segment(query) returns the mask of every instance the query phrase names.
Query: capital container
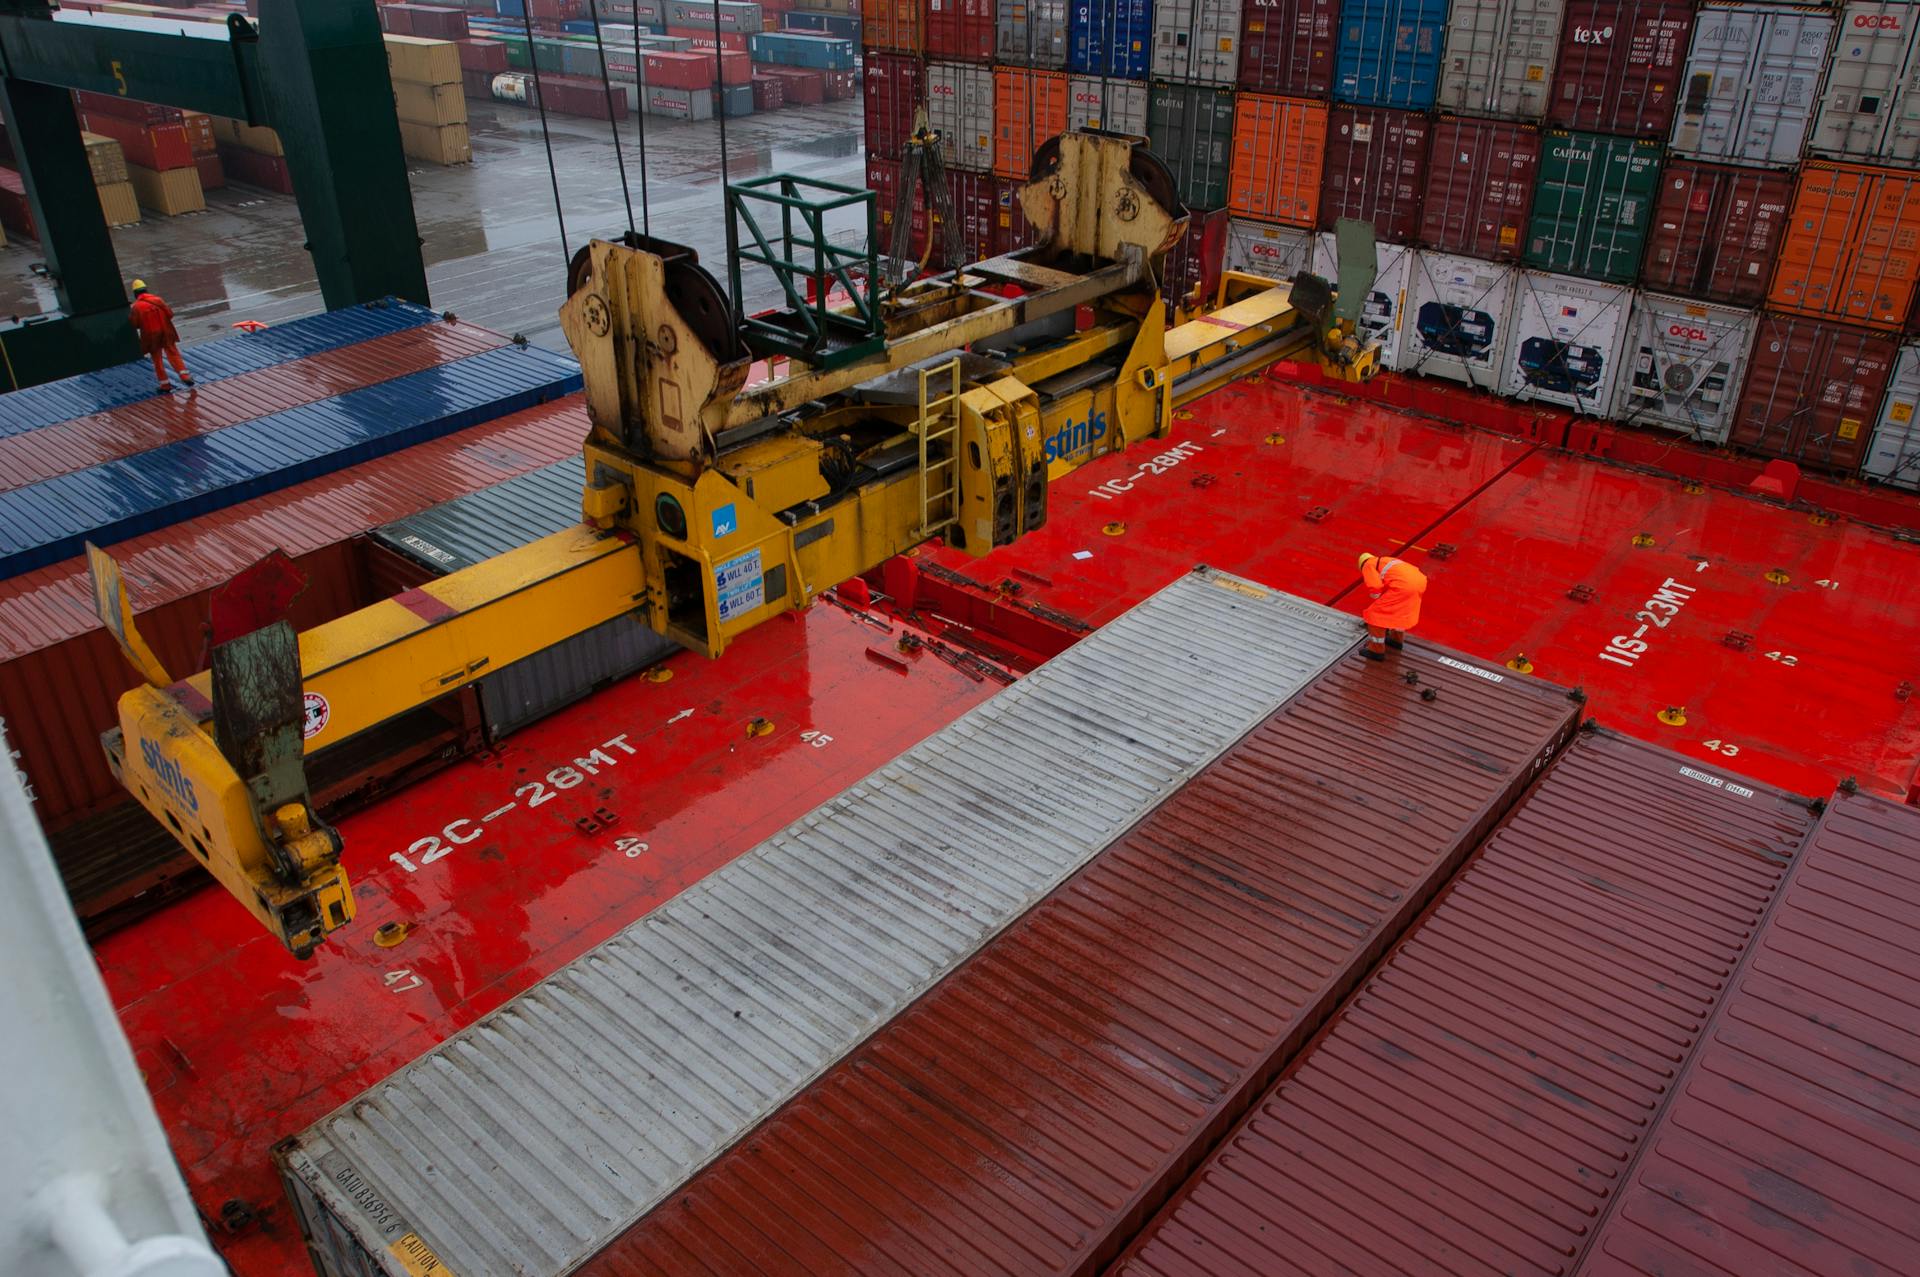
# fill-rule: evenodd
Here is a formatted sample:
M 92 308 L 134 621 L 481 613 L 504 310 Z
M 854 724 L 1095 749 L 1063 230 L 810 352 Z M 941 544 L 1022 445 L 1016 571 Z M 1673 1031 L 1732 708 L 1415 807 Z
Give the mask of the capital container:
M 1330 107 L 1319 216 L 1320 227 L 1330 229 L 1342 216 L 1371 222 L 1379 238 L 1406 243 L 1418 234 L 1426 177 L 1431 121 L 1426 115 L 1389 109 L 1338 105 Z
M 1413 639 L 1390 671 L 1343 659 L 969 961 L 580 1271 L 581 1277 L 688 1277 L 735 1270 L 739 1255 L 784 1254 L 786 1271 L 1044 1277 L 1098 1272 L 1311 1037 L 1316 1026 L 1409 923 L 1570 732 L 1573 712 L 1566 692 Z M 1418 758 L 1419 792 L 1380 779 Z M 1240 1272 L 1285 1273 L 1282 1264 Z
M 1376 241 L 1376 277 L 1363 304 L 1357 325 L 1364 335 L 1381 343 L 1381 366 L 1392 368 L 1397 362 L 1415 250 L 1399 245 Z M 1328 231 L 1315 236 L 1311 270 L 1331 281 L 1338 280 L 1338 253 L 1336 232 Z
M 1228 228 L 1231 220 L 1230 210 L 1219 208 L 1208 211 L 1190 211 L 1186 231 L 1166 256 L 1162 295 L 1170 305 L 1181 304 L 1210 306 L 1217 293 L 1224 262 Z
M 1323 103 L 1294 98 L 1244 93 L 1237 96 L 1233 133 L 1234 155 L 1230 177 L 1229 204 L 1237 216 L 1311 228 L 1316 222 L 1326 143 L 1327 107 Z
M 1670 129 L 1693 23 L 1691 0 L 1567 0 L 1548 121 L 1564 128 L 1665 139 Z
M 1852 0 L 1839 10 L 1837 38 L 1808 141 L 1809 151 L 1829 158 L 1913 163 L 1920 159 L 1920 38 L 1920 5 L 1879 0 Z
M 1147 133 L 1151 150 L 1166 162 L 1174 175 L 1176 190 L 1182 202 L 1195 209 L 1216 209 L 1226 205 L 1232 163 L 1235 120 L 1234 93 L 1227 89 L 1156 82 L 1150 87 Z
M 1835 24 L 1829 10 L 1760 4 L 1705 4 L 1698 10 L 1671 139 L 1673 151 L 1700 158 L 1783 167 L 1799 162 Z
M 1418 242 L 1425 246 L 1501 262 L 1519 259 L 1537 182 L 1543 142 L 1539 128 L 1511 122 L 1441 117 L 1433 125 Z
M 1642 267 L 1642 283 L 1647 288 L 1751 307 L 1762 302 L 1786 229 L 1795 186 L 1791 174 L 1676 159 L 1662 170 Z
M 1619 421 L 1678 431 L 1699 442 L 1717 445 L 1726 442 L 1743 382 L 1757 320 L 1755 311 L 1713 305 L 1690 298 L 1641 293 L 1634 302 L 1614 409 Z
M 1518 400 L 1552 402 L 1591 416 L 1611 416 L 1632 301 L 1632 288 L 1525 269 L 1519 273 L 1502 370 L 1501 393 Z
M 925 46 L 928 57 L 962 61 L 987 62 L 993 58 L 996 28 L 995 0 L 926 0 L 924 19 Z
M 1312 269 L 1316 236 L 1311 231 L 1234 217 L 1228 224 L 1225 269 L 1287 281 L 1301 271 Z
M 912 134 L 917 109 L 926 99 L 926 64 L 920 59 L 904 54 L 872 53 L 865 57 L 863 71 L 864 85 L 863 102 L 866 147 L 870 155 L 896 160 L 902 157 L 905 139 Z
M 1920 173 L 1810 160 L 1803 167 L 1768 297 L 1770 308 L 1829 317 L 1878 328 L 1897 329 L 1905 323 L 1913 307 L 1920 270 Z
M 1916 407 L 1920 407 L 1920 345 L 1908 345 L 1901 349 L 1861 470 L 1865 476 L 1909 489 L 1920 489 L 1920 423 L 1916 423 Z
M 1231 87 L 1237 79 L 1240 56 L 1239 42 L 1242 10 L 1240 0 L 1155 0 L 1151 73 L 1154 78 L 1189 83 Z
M 995 90 L 994 115 L 995 128 L 994 171 L 1003 177 L 1023 181 L 1030 175 L 1032 155 L 1038 146 L 1066 128 L 1070 80 L 1064 73 L 998 66 L 993 71 Z
M 995 138 L 994 117 L 995 94 L 993 70 L 973 64 L 929 62 L 925 74 L 929 125 L 940 132 L 943 157 L 950 166 L 985 171 L 993 167 Z
M 1360 104 L 1417 109 L 1428 109 L 1435 102 L 1447 11 L 1447 0 L 1343 0 L 1339 13 L 1339 28 L 1333 96 L 1338 100 Z
M 1057 70 L 1067 66 L 1068 0 L 997 0 L 995 63 Z
M 1325 97 L 1332 89 L 1338 33 L 1338 0 L 1244 0 L 1241 12 L 1241 54 L 1237 81 L 1240 88 L 1252 92 L 1310 97 Z
M 1516 289 L 1517 271 L 1513 266 L 1455 254 L 1422 250 L 1415 253 L 1411 267 L 1397 370 L 1440 376 L 1492 391 L 1499 383 Z
M 922 52 L 924 38 L 922 19 L 924 0 L 860 0 L 862 25 L 861 40 L 866 49 L 909 54 Z
M 1154 26 L 1154 0 L 1068 0 L 1068 70 L 1080 74 L 1145 80 L 1151 63 Z
M 1440 110 L 1536 121 L 1545 114 L 1559 42 L 1565 0 L 1452 0 L 1446 26 L 1444 54 L 1435 103 Z
M 1760 321 L 1750 359 L 1748 376 L 1734 418 L 1730 441 L 1755 452 L 1843 475 L 1855 472 L 1861 464 L 1899 353 L 1895 338 L 1886 334 L 1797 315 L 1766 313 Z
M 1103 77 L 1080 76 L 1071 78 L 1069 88 L 1068 127 L 1072 129 L 1092 128 L 1143 136 L 1147 133 L 1149 87 L 1146 83 Z
M 1652 204 L 1657 193 L 1661 145 L 1648 140 L 1551 130 L 1546 135 L 1539 180 L 1528 225 L 1524 260 L 1528 266 L 1619 282 L 1631 281 L 1637 272 L 1651 221 Z

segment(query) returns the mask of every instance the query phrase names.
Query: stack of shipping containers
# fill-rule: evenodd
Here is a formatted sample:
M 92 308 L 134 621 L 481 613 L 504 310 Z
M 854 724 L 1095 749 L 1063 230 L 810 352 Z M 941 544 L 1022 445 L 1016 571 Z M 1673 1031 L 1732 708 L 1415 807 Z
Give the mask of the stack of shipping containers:
M 1393 367 L 1837 473 L 1920 487 L 1920 305 L 1920 109 L 1919 3 L 1861 0 L 1835 5 L 1665 0 L 862 0 L 868 172 L 889 223 L 903 146 L 919 106 L 942 133 L 966 252 L 975 258 L 1019 247 L 1025 235 L 1014 195 L 1037 143 L 1067 127 L 1094 126 L 1144 135 L 1169 167 L 1194 219 L 1169 268 L 1168 295 L 1207 293 L 1223 266 L 1283 277 L 1303 268 L 1332 272 L 1331 227 L 1343 216 L 1371 221 L 1379 239 L 1379 278 L 1363 312 Z M 915 213 L 915 250 L 924 245 L 925 211 Z

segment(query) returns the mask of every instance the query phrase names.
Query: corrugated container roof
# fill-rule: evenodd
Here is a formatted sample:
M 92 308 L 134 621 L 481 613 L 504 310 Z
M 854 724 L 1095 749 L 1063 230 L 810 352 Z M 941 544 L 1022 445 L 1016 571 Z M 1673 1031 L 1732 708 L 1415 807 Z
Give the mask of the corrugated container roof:
M 576 455 L 435 506 L 375 530 L 369 535 L 385 547 L 439 573 L 456 571 L 573 526 L 582 520 L 583 462 Z
M 967 957 L 1350 647 L 1358 631 L 1352 617 L 1197 568 L 900 757 L 276 1150 L 297 1204 L 317 1199 L 396 1275 L 408 1271 L 387 1249 L 398 1223 L 456 1272 L 524 1275 L 568 1272 Z M 370 1197 L 385 1205 L 378 1219 L 364 1208 Z
M 1833 1277 L 1915 1271 L 1920 1240 L 1920 811 L 1877 798 L 1842 795 L 1829 807 L 1710 1025 L 1609 1215 L 1600 1223 L 1580 1273 L 1596 1277 L 1685 1273 L 1726 1277 L 1799 1274 Z
M 185 346 L 198 386 L 434 321 L 438 314 L 425 307 L 391 298 L 383 301 L 293 320 L 255 333 L 239 333 Z M 150 361 L 144 359 L 0 395 L 0 438 L 153 398 L 154 382 Z
M 1568 1273 L 1628 1167 L 1815 819 L 1806 802 L 1607 731 L 1584 732 L 1351 998 L 1316 1041 L 1132 1245 L 1115 1272 L 1130 1275 L 1433 1272 L 1517 1276 Z
M 984 950 L 581 1271 L 594 1277 L 738 1273 L 1062 1274 L 1088 1272 L 1111 1257 L 1300 1046 L 1512 802 L 1573 727 L 1578 708 L 1566 691 L 1416 642 L 1386 667 L 1351 657 L 1337 663 Z

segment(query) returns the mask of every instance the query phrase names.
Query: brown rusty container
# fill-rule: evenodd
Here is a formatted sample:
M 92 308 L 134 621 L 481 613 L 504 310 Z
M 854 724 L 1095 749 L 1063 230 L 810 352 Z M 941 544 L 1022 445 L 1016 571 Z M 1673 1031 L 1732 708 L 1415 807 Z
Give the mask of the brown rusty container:
M 1769 277 L 1785 234 L 1794 185 L 1791 174 L 1676 159 L 1662 172 L 1640 278 L 1647 289 L 1748 306 L 1758 305 L 1765 295 Z
M 1673 118 L 1693 24 L 1693 5 L 1685 0 L 1568 0 L 1561 28 L 1561 39 L 1547 119 L 1560 127 L 1665 140 Z
M 1760 453 L 1845 476 L 1856 472 L 1865 453 L 1899 349 L 1894 336 L 1800 316 L 1769 313 L 1763 316 L 1751 353 L 1747 382 L 1734 418 L 1730 442 Z
M 1311 97 L 1328 95 L 1332 86 L 1338 0 L 1244 0 L 1241 12 L 1241 49 L 1238 84 L 1242 91 Z
M 1524 246 L 1525 231 L 1537 181 L 1542 142 L 1536 127 L 1503 121 L 1440 117 L 1433 128 L 1418 241 L 1425 246 L 1493 261 L 1517 261 Z
M 1431 122 L 1426 114 L 1381 108 L 1334 105 L 1329 113 L 1319 215 L 1320 227 L 1330 230 L 1342 216 L 1372 222 L 1379 239 L 1400 244 L 1411 243 L 1420 228 L 1420 214 L 1425 190 Z

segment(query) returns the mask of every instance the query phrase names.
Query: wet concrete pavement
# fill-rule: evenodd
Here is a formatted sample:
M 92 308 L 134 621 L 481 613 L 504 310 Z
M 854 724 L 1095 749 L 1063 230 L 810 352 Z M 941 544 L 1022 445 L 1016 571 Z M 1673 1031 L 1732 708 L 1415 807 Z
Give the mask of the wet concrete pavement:
M 564 350 L 555 314 L 564 296 L 565 259 L 537 112 L 503 104 L 469 102 L 472 165 L 410 168 L 416 217 L 425 252 L 432 304 L 476 323 Z M 207 212 L 170 218 L 144 211 L 141 224 L 112 232 L 123 275 L 142 276 L 174 306 L 182 335 L 188 342 L 217 334 L 243 318 L 273 323 L 318 310 L 322 306 L 294 198 L 233 185 L 207 193 Z M 649 219 L 653 234 L 691 244 L 725 287 L 726 259 L 719 121 L 685 122 L 648 117 L 645 123 L 647 197 L 644 216 L 636 118 L 618 125 L 636 226 Z M 859 187 L 865 185 L 860 103 L 851 100 L 727 120 L 727 175 L 734 181 L 785 171 Z M 591 238 L 625 232 L 627 217 L 609 124 L 571 117 L 548 117 L 569 249 Z M 31 270 L 42 258 L 34 241 L 16 239 L 0 250 L 0 315 L 39 313 L 54 306 L 52 289 Z M 748 309 L 773 305 L 779 294 L 765 273 L 743 280 Z M 857 243 L 865 231 L 843 212 L 831 225 L 836 242 Z

